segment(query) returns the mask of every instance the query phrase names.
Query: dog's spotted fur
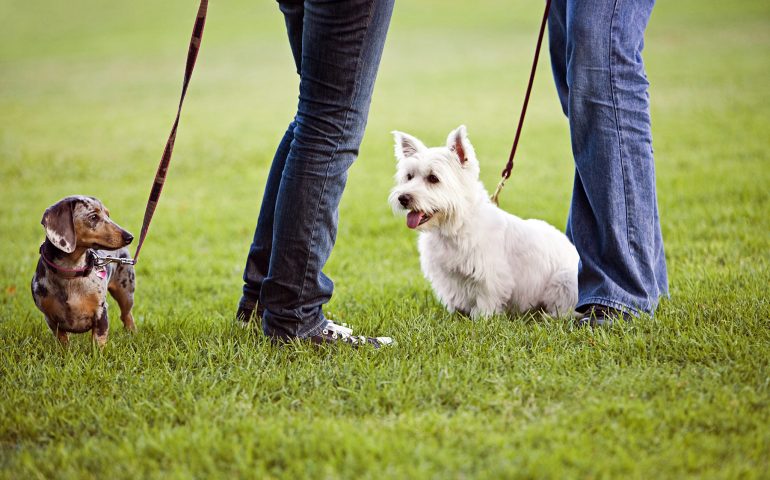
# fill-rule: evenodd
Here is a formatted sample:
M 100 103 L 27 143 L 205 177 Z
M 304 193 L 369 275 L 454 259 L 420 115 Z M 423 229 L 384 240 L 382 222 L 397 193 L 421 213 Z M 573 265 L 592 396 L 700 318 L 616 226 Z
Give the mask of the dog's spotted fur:
M 46 210 L 41 222 L 46 232 L 46 237 L 32 282 L 32 295 L 36 305 L 43 313 L 50 329 L 62 343 L 67 344 L 69 333 L 83 333 L 90 330 L 95 341 L 102 347 L 106 342 L 109 328 L 106 297 L 108 291 L 119 304 L 123 326 L 133 332 L 135 326 L 131 312 L 135 287 L 135 275 L 133 266 L 108 264 L 105 272 L 96 267 L 84 276 L 69 276 L 65 271 L 86 267 L 89 261 L 88 250 L 94 250 L 101 255 L 107 254 L 128 258 L 129 254 L 125 247 L 134 237 L 115 223 L 109 217 L 109 212 L 97 198 L 82 196 L 71 196 L 63 199 Z M 63 270 L 59 272 L 47 265 L 43 257 Z

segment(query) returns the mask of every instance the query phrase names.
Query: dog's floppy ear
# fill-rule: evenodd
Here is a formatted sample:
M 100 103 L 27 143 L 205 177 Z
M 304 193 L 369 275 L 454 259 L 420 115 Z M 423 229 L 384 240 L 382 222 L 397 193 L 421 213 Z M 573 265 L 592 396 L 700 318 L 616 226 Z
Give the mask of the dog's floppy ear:
M 469 148 L 469 142 L 465 125 L 460 125 L 447 136 L 447 147 L 458 156 L 459 161 L 463 166 L 467 162 L 469 153 L 471 152 L 471 148 Z
M 393 131 L 395 143 L 395 155 L 398 161 L 399 160 L 410 157 L 427 148 L 421 141 L 414 137 L 405 133 L 397 131 Z
M 76 247 L 76 237 L 73 218 L 74 202 L 73 198 L 65 198 L 48 208 L 44 213 L 41 222 L 46 232 L 46 237 L 58 248 L 67 253 L 72 253 Z

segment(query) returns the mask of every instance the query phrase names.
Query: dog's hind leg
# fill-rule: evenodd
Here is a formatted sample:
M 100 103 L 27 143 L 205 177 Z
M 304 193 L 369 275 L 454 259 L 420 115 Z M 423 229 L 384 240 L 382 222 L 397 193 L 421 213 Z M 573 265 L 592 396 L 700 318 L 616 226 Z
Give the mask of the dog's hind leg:
M 121 320 L 125 328 L 130 331 L 135 332 L 136 328 L 131 311 L 134 304 L 135 278 L 133 266 L 119 265 L 109 282 L 108 289 L 111 295 L 116 301 L 121 311 Z
M 117 303 L 121 311 L 121 320 L 125 328 L 130 331 L 136 331 L 136 328 L 131 311 L 134 303 L 133 297 L 133 293 L 122 289 L 110 289 L 110 293 Z
M 545 308 L 544 309 L 549 316 L 556 317 L 568 315 L 572 313 L 577 303 L 578 296 L 577 285 L 577 271 L 564 269 L 554 273 L 544 290 L 542 304 Z

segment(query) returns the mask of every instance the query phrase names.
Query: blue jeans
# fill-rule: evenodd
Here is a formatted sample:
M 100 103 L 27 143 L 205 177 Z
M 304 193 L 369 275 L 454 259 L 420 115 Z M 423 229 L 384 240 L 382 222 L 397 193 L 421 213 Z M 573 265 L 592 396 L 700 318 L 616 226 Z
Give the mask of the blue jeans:
M 667 272 L 657 204 L 649 106 L 648 84 L 641 55 L 646 28 L 655 0 L 553 0 L 549 17 L 549 41 L 553 74 L 562 107 L 569 121 L 573 154 L 576 166 L 572 199 L 566 232 L 580 254 L 578 309 L 593 303 L 635 312 L 654 312 L 660 297 L 668 295 Z
M 300 80 L 297 112 L 278 147 L 269 172 L 256 228 L 243 276 L 244 284 L 240 307 L 253 309 L 258 301 L 265 309 L 262 319 L 263 330 L 267 335 L 282 337 L 307 337 L 320 333 L 326 321 L 321 308 L 332 296 L 333 283 L 322 271 L 335 242 L 338 219 L 338 207 L 346 182 L 348 170 L 357 156 L 364 132 L 376 76 L 392 11 L 394 0 L 345 0 L 329 1 L 307 0 L 303 2 L 278 1 L 284 15 L 289 41 Z

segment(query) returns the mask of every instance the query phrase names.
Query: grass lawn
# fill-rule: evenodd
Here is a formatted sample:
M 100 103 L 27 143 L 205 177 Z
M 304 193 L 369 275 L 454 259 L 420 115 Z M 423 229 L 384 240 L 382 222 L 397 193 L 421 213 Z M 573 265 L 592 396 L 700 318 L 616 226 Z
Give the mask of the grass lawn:
M 132 2 L 4 0 L 0 5 L 0 401 L 0 478 L 209 478 L 213 477 L 482 478 L 518 477 L 763 478 L 770 476 L 770 169 L 770 3 L 764 0 L 658 2 L 648 31 L 645 53 L 650 83 L 660 205 L 672 294 L 655 316 L 606 330 L 575 329 L 568 321 L 501 317 L 475 322 L 445 313 L 420 273 L 415 236 L 385 203 L 395 168 L 390 130 L 404 130 L 434 145 L 459 123 L 465 123 L 480 159 L 484 182 L 492 190 L 512 140 L 540 14 L 541 2 L 490 0 L 480 2 L 402 1 L 397 3 L 361 155 L 352 169 L 342 206 L 338 242 L 326 271 L 337 283 L 328 315 L 363 332 L 394 335 L 400 345 L 385 351 L 280 347 L 232 325 L 242 270 L 272 153 L 294 110 L 297 83 L 280 13 L 272 0 L 212 2 L 206 33 L 181 124 L 174 161 L 137 273 L 137 336 L 123 331 L 112 303 L 112 332 L 104 352 L 93 349 L 88 335 L 75 336 L 68 350 L 58 346 L 31 300 L 29 286 L 43 234 L 39 221 L 44 209 L 65 195 L 80 193 L 101 197 L 119 223 L 138 234 L 145 202 L 178 98 L 186 47 L 196 8 L 195 1 Z M 567 129 L 543 55 L 514 176 L 502 195 L 502 207 L 522 217 L 539 217 L 563 228 L 567 213 L 573 169 Z

